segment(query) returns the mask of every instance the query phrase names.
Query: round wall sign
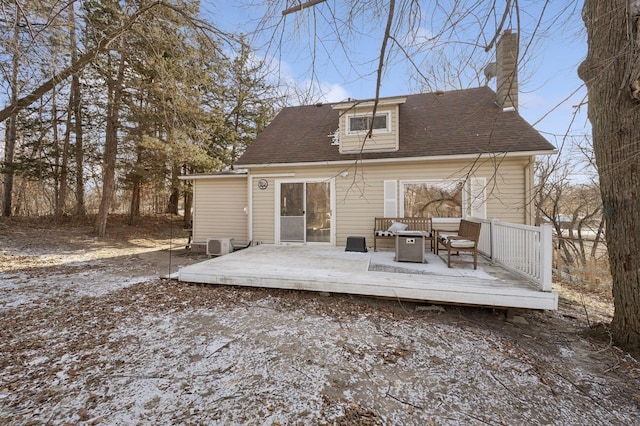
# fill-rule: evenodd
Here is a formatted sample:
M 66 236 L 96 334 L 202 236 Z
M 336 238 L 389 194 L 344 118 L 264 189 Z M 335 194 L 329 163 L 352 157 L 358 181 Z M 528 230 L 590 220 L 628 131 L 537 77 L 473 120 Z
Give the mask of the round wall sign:
M 265 178 L 258 180 L 258 188 L 262 190 L 266 189 L 268 187 L 268 183 L 267 179 L 263 179 Z

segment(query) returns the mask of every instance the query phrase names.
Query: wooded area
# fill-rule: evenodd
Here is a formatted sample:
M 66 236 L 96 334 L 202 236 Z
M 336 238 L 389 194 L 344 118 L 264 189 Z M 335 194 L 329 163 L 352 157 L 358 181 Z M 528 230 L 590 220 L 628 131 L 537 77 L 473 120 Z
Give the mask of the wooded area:
M 200 18 L 199 2 L 120 2 L 112 0 L 64 3 L 49 1 L 3 2 L 0 24 L 0 66 L 10 105 L 1 112 L 5 121 L 2 203 L 2 215 L 58 216 L 96 214 L 96 233 L 105 235 L 108 212 L 128 213 L 131 223 L 143 213 L 178 213 L 180 197 L 185 197 L 181 205 L 188 217 L 190 200 L 178 179 L 179 174 L 214 172 L 232 164 L 276 112 L 281 99 L 267 80 L 265 68 L 241 35 L 223 33 Z

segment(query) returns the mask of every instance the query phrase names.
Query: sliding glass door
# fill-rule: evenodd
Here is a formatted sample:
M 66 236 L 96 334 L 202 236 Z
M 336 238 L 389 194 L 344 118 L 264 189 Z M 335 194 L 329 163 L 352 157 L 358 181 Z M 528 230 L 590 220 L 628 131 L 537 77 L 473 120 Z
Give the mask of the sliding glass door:
M 310 181 L 306 182 L 280 182 L 279 209 L 279 242 L 318 243 L 331 243 L 331 183 L 327 181 Z

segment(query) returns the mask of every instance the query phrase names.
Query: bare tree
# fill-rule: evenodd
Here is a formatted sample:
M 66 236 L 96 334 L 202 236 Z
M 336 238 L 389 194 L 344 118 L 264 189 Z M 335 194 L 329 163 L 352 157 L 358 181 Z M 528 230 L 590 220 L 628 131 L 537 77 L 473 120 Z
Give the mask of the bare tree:
M 73 131 L 75 138 L 74 150 L 75 154 L 75 202 L 74 213 L 79 216 L 84 216 L 86 213 L 85 198 L 85 189 L 83 167 L 84 169 L 84 160 L 83 137 L 84 133 L 82 123 L 82 93 L 80 79 L 82 71 L 72 74 L 71 80 L 69 106 L 68 107 L 67 130 L 69 134 Z M 69 49 L 71 53 L 71 65 L 75 64 L 78 59 L 78 44 L 76 34 L 77 25 L 76 27 L 75 8 L 71 5 L 68 11 L 68 18 L 67 22 L 69 37 Z
M 24 97 L 14 100 L 6 107 L 0 111 L 0 122 L 5 120 L 13 114 L 17 113 L 37 100 L 50 91 L 58 84 L 65 80 L 70 76 L 80 71 L 90 63 L 95 60 L 96 56 L 107 50 L 112 43 L 125 33 L 135 24 L 139 17 L 155 7 L 161 4 L 158 0 L 147 4 L 135 11 L 123 25 L 100 39 L 97 45 L 81 56 L 77 61 L 56 74 L 51 78 L 40 85 Z
M 4 170 L 5 178 L 3 196 L 3 205 L 2 216 L 11 216 L 13 188 L 15 172 L 13 163 L 14 161 L 17 132 L 17 112 L 13 112 L 5 117 L 9 119 L 6 128 Z M 12 18 L 12 26 L 11 57 L 11 68 L 9 80 L 10 90 L 10 102 L 13 103 L 17 102 L 19 91 L 18 72 L 19 72 L 21 52 L 20 33 L 22 14 L 20 4 L 16 1 L 14 7 Z
M 573 166 L 567 162 L 559 166 L 555 159 L 545 158 L 536 164 L 536 175 L 539 181 L 539 184 L 535 191 L 536 200 L 535 201 L 538 223 L 545 222 L 549 223 L 553 226 L 555 233 L 558 238 L 558 248 L 562 251 L 565 262 L 572 265 L 574 258 L 570 240 L 563 238 L 565 229 L 570 233 L 573 228 L 573 223 L 568 221 L 569 207 L 565 205 L 569 197 L 568 193 L 571 191 L 571 183 L 569 177 Z
M 578 70 L 587 87 L 589 99 L 588 114 L 592 126 L 594 151 L 599 177 L 609 259 L 613 282 L 614 314 L 612 329 L 616 342 L 640 350 L 640 95 L 638 91 L 640 87 L 640 8 L 637 1 L 621 0 L 600 1 L 585 0 L 582 16 L 588 33 L 588 55 Z
M 107 124 L 105 134 L 105 146 L 104 151 L 102 185 L 103 185 L 100 207 L 95 222 L 95 231 L 97 235 L 104 236 L 106 232 L 107 219 L 111 202 L 115 188 L 115 178 L 116 160 L 118 148 L 118 131 L 120 124 L 119 117 L 124 87 L 123 82 L 124 81 L 126 49 L 126 39 L 121 37 L 120 55 L 116 57 L 117 67 L 117 71 L 115 75 L 107 80 L 108 95 L 107 116 Z

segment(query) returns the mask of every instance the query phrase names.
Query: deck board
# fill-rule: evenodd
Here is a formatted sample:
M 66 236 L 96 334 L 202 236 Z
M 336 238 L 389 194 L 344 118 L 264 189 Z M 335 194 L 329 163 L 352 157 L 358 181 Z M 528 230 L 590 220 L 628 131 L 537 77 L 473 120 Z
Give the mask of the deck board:
M 557 309 L 557 293 L 538 291 L 533 284 L 524 279 L 490 265 L 484 265 L 485 271 L 473 271 L 456 268 L 449 270 L 435 267 L 438 260 L 431 260 L 434 273 L 429 272 L 429 265 L 421 265 L 418 273 L 406 273 L 370 271 L 371 253 L 347 253 L 335 248 L 320 248 L 304 246 L 258 246 L 182 268 L 179 273 L 179 281 L 202 283 L 342 293 L 456 304 L 491 306 L 512 308 Z M 420 266 L 401 264 L 404 269 Z

